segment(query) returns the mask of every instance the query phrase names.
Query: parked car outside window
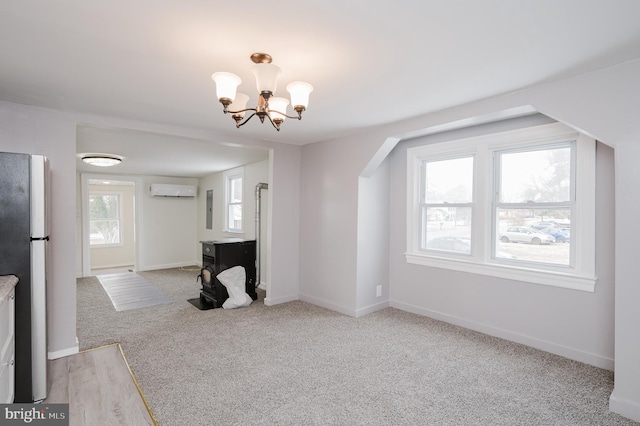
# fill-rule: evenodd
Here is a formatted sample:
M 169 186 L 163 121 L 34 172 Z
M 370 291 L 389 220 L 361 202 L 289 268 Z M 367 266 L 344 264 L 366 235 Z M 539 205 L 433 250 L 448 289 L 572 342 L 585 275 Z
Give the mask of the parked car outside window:
M 500 240 L 505 243 L 512 242 L 519 242 L 537 245 L 544 244 L 550 244 L 555 242 L 554 237 L 531 227 L 517 226 L 507 228 L 507 231 L 500 234 Z
M 541 221 L 530 225 L 530 227 L 538 230 L 542 230 L 546 228 L 557 228 L 561 225 L 558 222 L 554 221 Z
M 562 243 L 569 242 L 570 240 L 570 235 L 569 233 L 564 231 L 560 228 L 548 227 L 549 228 L 545 228 L 541 229 L 541 231 L 554 237 L 556 243 Z

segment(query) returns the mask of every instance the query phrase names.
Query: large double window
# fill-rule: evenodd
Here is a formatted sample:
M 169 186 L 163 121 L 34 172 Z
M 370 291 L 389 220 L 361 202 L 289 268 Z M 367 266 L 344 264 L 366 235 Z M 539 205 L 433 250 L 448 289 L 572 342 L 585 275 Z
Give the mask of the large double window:
M 496 276 L 518 280 L 590 291 L 594 290 L 595 180 L 595 141 L 561 124 L 552 124 L 485 136 L 416 147 L 408 149 L 408 207 L 407 260 L 413 263 Z

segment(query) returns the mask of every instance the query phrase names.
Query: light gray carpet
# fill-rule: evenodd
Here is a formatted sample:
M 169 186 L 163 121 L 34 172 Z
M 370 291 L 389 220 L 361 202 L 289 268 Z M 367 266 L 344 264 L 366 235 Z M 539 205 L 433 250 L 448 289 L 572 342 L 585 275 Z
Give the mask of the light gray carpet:
M 116 311 L 122 311 L 152 306 L 160 304 L 171 303 L 170 299 L 143 277 L 134 272 L 125 272 L 100 275 L 96 277 L 108 295 Z
M 299 301 L 268 307 L 261 302 L 265 292 L 259 291 L 259 299 L 248 307 L 235 310 L 214 309 L 202 312 L 186 301 L 198 296 L 197 271 L 171 270 L 139 273 L 160 287 L 175 303 L 116 313 L 95 278 L 78 279 L 78 335 L 82 349 L 119 341 L 159 425 L 541 425 L 638 425 L 608 411 L 608 399 L 613 387 L 613 373 L 524 346 L 391 308 L 355 319 Z

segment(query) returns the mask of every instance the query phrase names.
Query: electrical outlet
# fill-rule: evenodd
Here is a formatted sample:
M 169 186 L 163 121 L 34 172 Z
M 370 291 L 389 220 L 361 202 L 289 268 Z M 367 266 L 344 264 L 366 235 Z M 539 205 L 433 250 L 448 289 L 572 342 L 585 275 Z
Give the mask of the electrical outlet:
M 377 285 L 376 288 L 376 297 L 381 297 L 382 295 L 382 287 L 381 285 Z

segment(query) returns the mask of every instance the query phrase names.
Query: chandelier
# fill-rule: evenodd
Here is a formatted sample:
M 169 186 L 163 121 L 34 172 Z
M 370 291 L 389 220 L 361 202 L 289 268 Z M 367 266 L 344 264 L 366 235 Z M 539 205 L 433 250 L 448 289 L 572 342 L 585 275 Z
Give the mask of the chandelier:
M 253 108 L 247 108 L 248 95 L 241 93 L 236 93 L 238 87 L 242 81 L 237 75 L 227 72 L 216 72 L 211 76 L 216 85 L 216 94 L 224 109 L 225 114 L 230 113 L 236 124 L 236 128 L 245 125 L 253 116 L 257 116 L 263 124 L 266 117 L 276 130 L 280 132 L 280 126 L 286 117 L 301 120 L 302 112 L 308 107 L 309 95 L 313 88 L 309 83 L 298 81 L 287 84 L 286 89 L 290 94 L 292 107 L 298 116 L 287 116 L 288 99 L 274 96 L 276 90 L 278 77 L 282 70 L 275 65 L 271 64 L 272 59 L 270 55 L 265 53 L 253 53 L 250 58 L 254 63 L 253 70 L 256 80 L 258 95 L 257 105 Z M 247 111 L 253 111 L 245 120 L 244 116 Z

